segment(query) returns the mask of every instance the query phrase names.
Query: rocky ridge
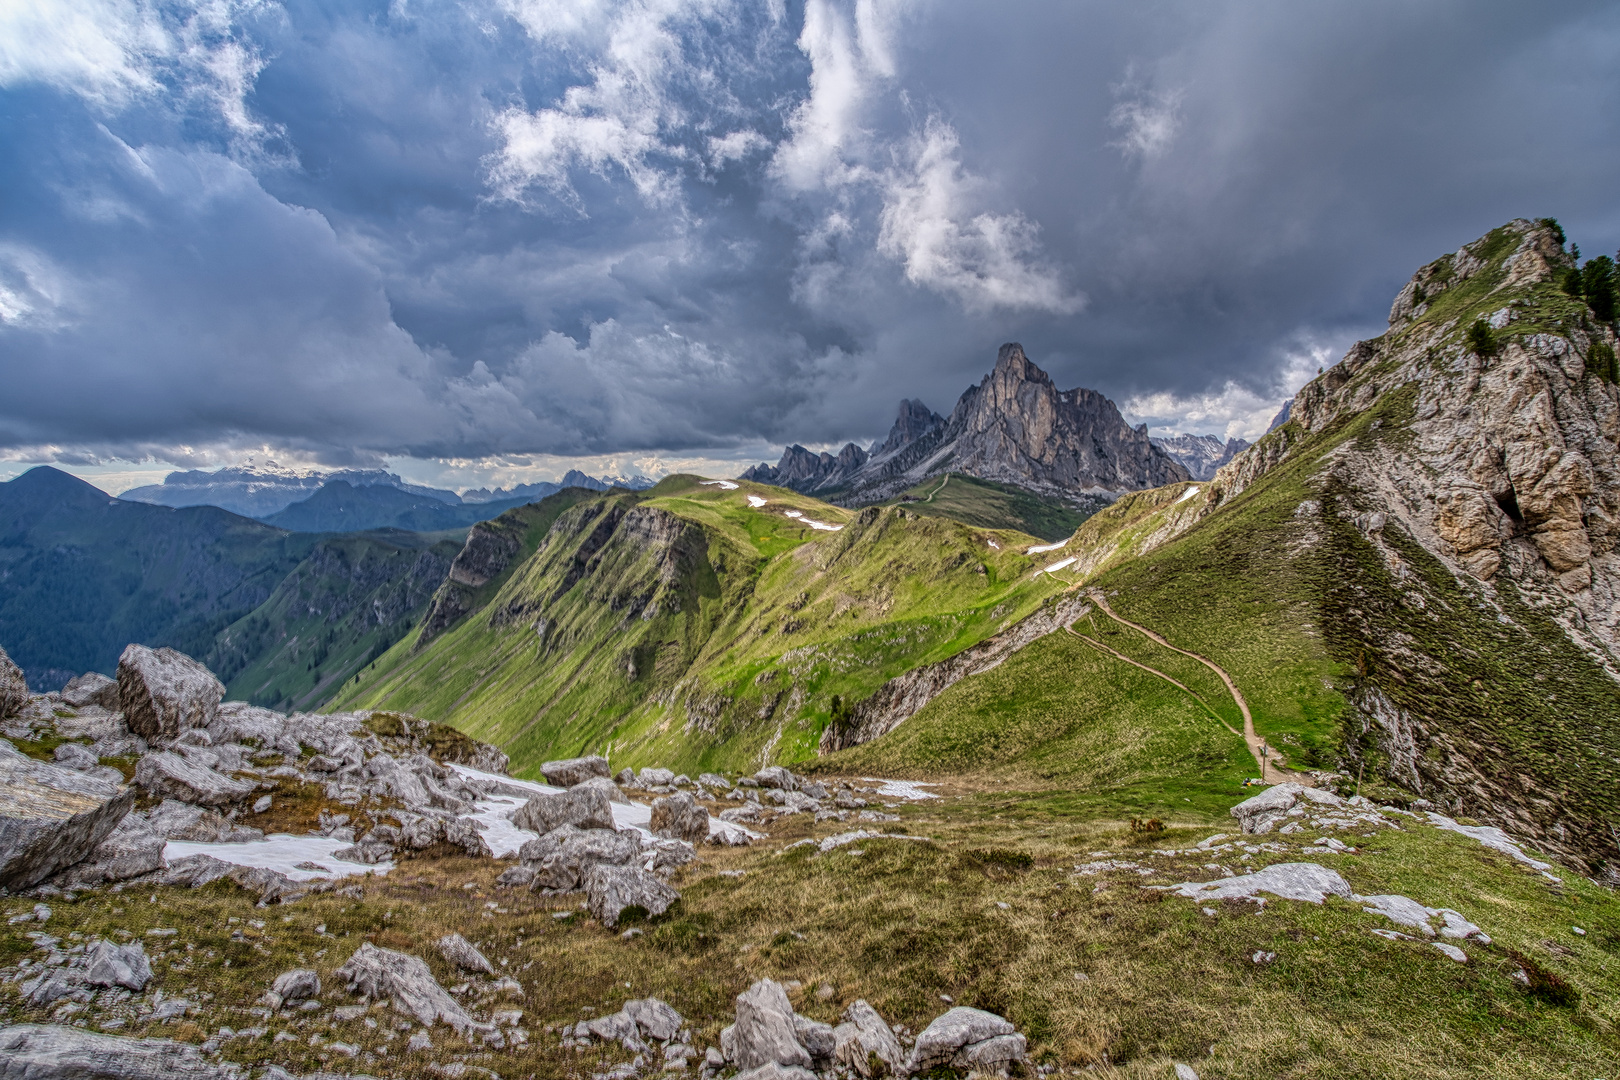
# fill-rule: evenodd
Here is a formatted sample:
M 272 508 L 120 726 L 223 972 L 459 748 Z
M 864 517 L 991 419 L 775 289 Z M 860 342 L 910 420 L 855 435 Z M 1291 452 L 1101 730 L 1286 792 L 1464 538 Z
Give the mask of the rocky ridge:
M 1027 358 L 1021 346 L 1012 342 L 1001 347 L 994 370 L 962 394 L 947 421 L 914 400 L 903 401 L 888 438 L 866 450 L 849 443 L 836 455 L 814 454 L 800 446 L 789 447 L 776 467 L 762 464 L 743 472 L 743 479 L 789 487 L 805 493 L 825 493 L 837 504 L 860 505 L 889 498 L 928 478 L 953 471 L 1055 497 L 1110 496 L 1190 478 L 1186 468 L 1149 439 L 1145 427 L 1130 428 L 1111 401 L 1088 388 L 1059 391 L 1048 375 Z

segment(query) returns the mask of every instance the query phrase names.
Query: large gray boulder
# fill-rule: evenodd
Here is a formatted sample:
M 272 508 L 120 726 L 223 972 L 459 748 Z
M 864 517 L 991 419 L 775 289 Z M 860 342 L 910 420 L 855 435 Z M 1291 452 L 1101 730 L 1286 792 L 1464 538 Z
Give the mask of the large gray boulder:
M 52 877 L 51 883 L 61 889 L 83 889 L 126 880 L 164 869 L 166 838 L 149 831 L 137 813 L 122 818 L 104 840 L 93 849 L 84 860 L 67 867 Z
M 661 915 L 679 898 L 679 894 L 660 879 L 637 866 L 620 866 L 597 863 L 588 868 L 583 881 L 590 911 L 604 926 L 615 927 L 625 909 L 632 906 L 641 908 L 650 916 Z
M 120 690 L 117 681 L 99 672 L 90 672 L 70 680 L 62 690 L 62 697 L 65 703 L 77 709 L 93 705 L 116 711 L 120 708 Z
M 608 798 L 602 791 L 590 789 L 581 789 L 562 792 L 536 795 L 514 813 L 512 820 L 517 827 L 543 835 L 563 825 L 572 825 L 588 829 L 611 829 L 615 828 Z
M 437 946 L 445 960 L 461 970 L 477 974 L 495 975 L 495 968 L 485 956 L 460 933 L 452 933 L 439 939 Z
M 812 1054 L 800 1043 L 794 1022 L 795 1014 L 784 987 L 770 979 L 760 979 L 735 999 L 736 1021 L 720 1032 L 721 1050 L 727 1060 L 741 1070 L 750 1070 L 769 1064 L 807 1069 L 812 1063 Z
M 152 972 L 142 943 L 138 941 L 120 946 L 104 939 L 92 944 L 86 954 L 85 982 L 90 985 L 104 987 L 120 986 L 137 993 L 143 991 L 152 978 Z
M 542 773 L 548 783 L 558 787 L 569 788 L 595 777 L 610 778 L 611 773 L 608 761 L 604 757 L 592 755 L 583 757 L 544 762 L 541 766 Z
M 119 705 L 131 731 L 149 740 L 174 738 L 187 729 L 207 726 L 214 720 L 225 691 L 223 684 L 201 663 L 171 648 L 152 649 L 133 643 L 123 651 L 118 665 Z
M 593 777 L 571 787 L 574 791 L 595 790 L 601 791 L 611 802 L 628 805 L 630 801 L 615 781 L 610 778 L 600 777 Z
M 135 795 L 133 789 L 23 756 L 8 742 L 0 739 L 0 889 L 18 891 L 41 882 L 49 876 L 88 857 L 130 811 Z
M 198 1047 L 166 1040 L 130 1038 L 100 1034 L 68 1026 L 24 1024 L 0 1028 L 0 1080 L 239 1080 L 244 1075 L 238 1065 L 210 1063 Z
M 857 1000 L 845 1010 L 842 1022 L 834 1029 L 835 1059 L 863 1077 L 870 1077 L 873 1073 L 871 1060 L 874 1054 L 890 1074 L 899 1075 L 904 1068 L 906 1053 L 890 1027 L 877 1011 L 864 1000 Z
M 236 780 L 195 763 L 180 755 L 169 751 L 146 754 L 137 764 L 133 783 L 152 794 L 195 805 L 210 806 L 226 805 L 244 798 L 256 790 L 256 784 Z
M 278 1009 L 285 1005 L 295 1004 L 318 997 L 321 992 L 321 981 L 317 972 L 306 968 L 295 968 L 284 972 L 275 979 L 263 1000 L 271 1009 Z
M 706 839 L 709 832 L 709 816 L 706 810 L 698 804 L 690 793 L 683 791 L 656 799 L 651 806 L 650 830 L 657 836 L 697 843 Z
M 797 790 L 799 786 L 797 778 L 786 768 L 779 766 L 769 766 L 756 773 L 753 778 L 761 787 L 779 789 L 785 791 L 792 791 Z
M 334 973 L 337 978 L 346 980 L 351 993 L 378 1000 L 391 999 L 395 1011 L 415 1017 L 425 1027 L 440 1019 L 459 1032 L 488 1029 L 489 1025 L 478 1023 L 437 983 L 426 963 L 418 957 L 374 946 L 367 941 Z
M 564 825 L 524 844 L 519 852 L 520 862 L 536 871 L 530 882 L 532 888 L 565 892 L 580 888 L 589 867 L 600 864 L 623 866 L 636 862 L 642 853 L 642 845 L 636 834 L 602 829 L 582 829 L 572 825 Z
M 1025 1047 L 1023 1039 L 1008 1020 L 986 1011 L 958 1005 L 938 1017 L 918 1036 L 904 1070 L 911 1075 L 942 1065 L 988 1071 L 1005 1068 L 1008 1063 L 1022 1060 Z
M 10 719 L 19 715 L 31 699 L 24 675 L 19 667 L 9 658 L 4 649 L 0 647 L 0 721 Z

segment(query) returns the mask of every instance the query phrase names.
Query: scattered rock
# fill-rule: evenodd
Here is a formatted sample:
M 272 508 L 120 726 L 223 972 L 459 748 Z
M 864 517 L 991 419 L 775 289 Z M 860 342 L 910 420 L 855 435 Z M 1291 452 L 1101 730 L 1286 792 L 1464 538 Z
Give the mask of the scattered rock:
M 811 1054 L 799 1041 L 794 1022 L 794 1011 L 784 988 L 771 979 L 761 979 L 736 998 L 736 1021 L 720 1033 L 721 1048 L 726 1060 L 742 1070 L 752 1070 L 768 1064 L 805 1068 L 812 1063 Z
M 835 1045 L 834 1058 L 864 1078 L 873 1074 L 870 1064 L 873 1054 L 883 1063 L 891 1074 L 899 1075 L 904 1067 L 906 1054 L 890 1027 L 877 1011 L 864 1000 L 857 1000 L 844 1011 L 842 1023 L 833 1030 Z
M 913 1074 L 943 1065 L 975 1071 L 998 1071 L 1023 1060 L 1026 1049 L 1025 1041 L 1010 1022 L 994 1014 L 971 1007 L 957 1006 L 938 1017 L 918 1036 L 904 1071 Z
M 173 649 L 165 648 L 154 650 L 138 644 L 131 644 L 122 653 L 118 667 L 118 678 L 120 707 L 131 731 L 147 739 L 175 739 L 183 730 L 208 726 L 214 720 L 224 692 L 224 685 L 201 663 Z
M 794 791 L 798 789 L 799 785 L 796 777 L 788 769 L 778 766 L 771 766 L 761 770 L 755 774 L 753 778 L 760 787 L 778 789 L 786 791 Z
M 99 672 L 89 672 L 70 680 L 61 692 L 65 703 L 75 708 L 82 708 L 93 705 L 112 710 L 120 709 L 120 693 L 117 681 Z
M 729 790 L 732 786 L 725 778 L 717 774 L 707 772 L 700 774 L 697 782 L 704 787 L 724 791 Z
M 84 860 L 66 868 L 52 878 L 52 884 L 61 889 L 83 889 L 126 880 L 162 870 L 165 866 L 164 853 L 166 842 L 164 838 L 150 831 L 139 817 L 132 813 L 121 820 L 102 842 L 96 846 Z
M 195 764 L 175 752 L 165 751 L 146 755 L 137 764 L 133 783 L 153 794 L 175 799 L 181 802 L 206 806 L 220 806 L 242 799 L 256 790 L 254 784 L 237 780 Z
M 58 871 L 88 857 L 128 813 L 133 803 L 134 791 L 76 771 L 37 761 L 18 752 L 10 743 L 0 739 L 0 889 L 18 891 L 36 884 Z
M 534 867 L 523 865 L 517 865 L 507 869 L 497 878 L 496 885 L 501 888 L 520 887 L 531 887 L 537 872 Z
M 680 895 L 672 888 L 647 871 L 635 866 L 620 866 L 597 863 L 590 866 L 583 881 L 592 915 L 607 927 L 615 927 L 625 908 L 640 907 L 650 916 L 662 915 Z
M 321 991 L 321 982 L 316 971 L 304 968 L 296 968 L 283 973 L 275 979 L 270 990 L 264 996 L 264 1003 L 272 1009 L 278 1009 L 285 1005 L 293 1005 L 318 997 Z
M 561 826 L 523 845 L 519 852 L 520 863 L 533 871 L 530 883 L 532 888 L 571 891 L 580 887 L 590 867 L 600 864 L 622 866 L 632 864 L 642 853 L 642 844 L 634 833 L 595 828 L 583 829 L 571 824 Z
M 617 783 L 607 777 L 593 777 L 573 786 L 571 790 L 577 791 L 594 790 L 601 791 L 610 801 L 624 805 L 628 805 L 630 801 L 624 794 Z
M 1205 882 L 1188 882 L 1173 887 L 1174 893 L 1198 901 L 1229 899 L 1248 899 L 1264 904 L 1257 894 L 1263 892 L 1285 899 L 1298 900 L 1321 904 L 1329 894 L 1349 898 L 1354 894 L 1348 883 L 1337 871 L 1313 863 L 1278 863 L 1251 874 Z
M 617 784 L 622 787 L 631 787 L 636 785 L 636 775 L 633 770 L 626 768 L 618 773 L 614 778 Z
M 1429 942 L 1432 946 L 1440 951 L 1453 960 L 1459 963 L 1468 963 L 1468 957 L 1464 951 L 1456 946 L 1440 942 Z
M 709 816 L 706 810 L 698 804 L 690 793 L 682 791 L 675 794 L 658 798 L 651 805 L 650 829 L 654 834 L 665 838 L 699 842 L 707 838 L 709 831 Z
M 611 774 L 607 758 L 595 755 L 583 757 L 545 762 L 541 766 L 541 771 L 547 783 L 564 788 L 570 788 L 594 777 L 609 778 Z
M 105 987 L 120 986 L 134 992 L 143 991 L 152 978 L 152 972 L 141 941 L 121 946 L 106 940 L 96 941 L 86 952 L 85 981 L 91 985 Z
M 544 835 L 563 825 L 573 825 L 587 829 L 614 829 L 610 801 L 601 790 L 583 789 L 536 795 L 513 814 L 512 821 L 517 827 Z
M 676 1039 L 684 1025 L 684 1020 L 674 1008 L 656 997 L 626 1002 L 622 1010 L 633 1019 L 640 1031 L 652 1039 L 663 1042 Z
M 481 952 L 459 933 L 453 933 L 440 938 L 437 943 L 438 949 L 446 961 L 458 968 L 471 973 L 495 974 L 495 968 Z
M 378 1000 L 391 999 L 395 1011 L 415 1017 L 425 1027 L 441 1019 L 461 1034 L 474 1029 L 485 1030 L 491 1026 L 478 1024 L 434 979 L 426 963 L 416 956 L 377 947 L 366 941 L 335 973 L 336 977 L 346 980 L 351 993 Z
M 62 743 L 56 747 L 53 756 L 56 764 L 82 772 L 100 767 L 100 762 L 96 755 L 83 745 L 76 743 Z

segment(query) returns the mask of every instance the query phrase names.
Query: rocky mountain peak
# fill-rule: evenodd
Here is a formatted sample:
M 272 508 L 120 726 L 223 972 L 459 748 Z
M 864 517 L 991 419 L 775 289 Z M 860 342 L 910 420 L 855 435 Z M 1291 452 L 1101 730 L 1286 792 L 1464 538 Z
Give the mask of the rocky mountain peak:
M 942 429 L 946 422 L 945 418 L 932 411 L 922 401 L 914 399 L 903 399 L 900 403 L 896 419 L 886 439 L 871 451 L 871 457 L 890 455 Z

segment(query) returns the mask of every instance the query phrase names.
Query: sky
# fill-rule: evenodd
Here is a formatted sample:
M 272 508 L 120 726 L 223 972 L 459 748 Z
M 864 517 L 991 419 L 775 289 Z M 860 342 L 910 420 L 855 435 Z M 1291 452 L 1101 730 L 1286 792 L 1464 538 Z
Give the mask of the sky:
M 1415 268 L 1513 218 L 1555 216 L 1589 257 L 1620 246 L 1620 4 L 1459 2 L 923 2 L 916 0 L 15 0 L 0 6 L 0 479 L 50 462 L 116 491 L 182 469 L 271 461 L 292 468 L 388 467 L 414 481 L 461 489 L 589 472 L 730 474 L 795 442 L 818 448 L 882 438 L 903 396 L 945 412 L 1014 339 L 1061 385 L 1097 388 L 1150 430 L 1255 437 L 1292 392 L 1356 340 L 1382 332 L 1391 299 Z

